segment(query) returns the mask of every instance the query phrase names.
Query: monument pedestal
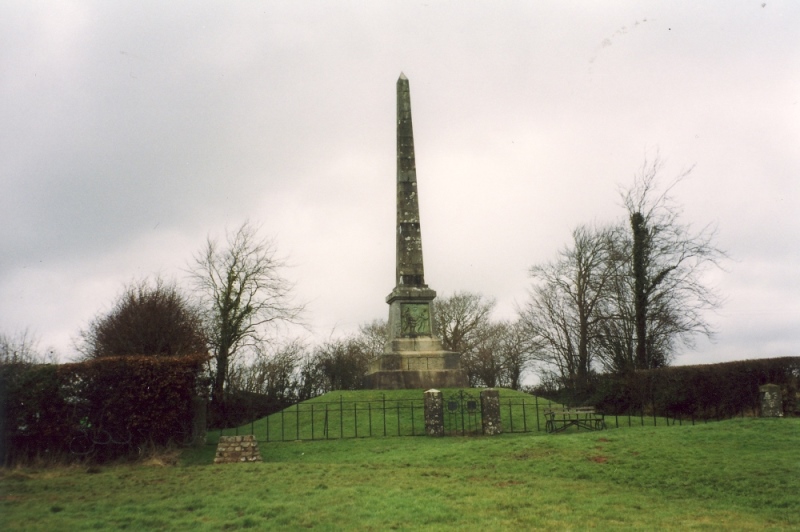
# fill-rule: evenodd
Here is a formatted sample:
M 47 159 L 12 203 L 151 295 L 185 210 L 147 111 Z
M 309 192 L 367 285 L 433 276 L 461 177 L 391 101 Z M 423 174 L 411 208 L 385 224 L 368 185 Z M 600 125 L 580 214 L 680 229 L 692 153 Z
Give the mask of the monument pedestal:
M 390 308 L 388 329 L 389 337 L 384 353 L 373 363 L 365 380 L 365 387 L 373 389 L 408 389 L 453 388 L 468 387 L 468 379 L 466 373 L 461 369 L 459 353 L 444 350 L 440 340 L 434 334 L 434 322 L 430 305 L 436 294 L 435 291 L 425 287 L 397 287 L 387 298 Z

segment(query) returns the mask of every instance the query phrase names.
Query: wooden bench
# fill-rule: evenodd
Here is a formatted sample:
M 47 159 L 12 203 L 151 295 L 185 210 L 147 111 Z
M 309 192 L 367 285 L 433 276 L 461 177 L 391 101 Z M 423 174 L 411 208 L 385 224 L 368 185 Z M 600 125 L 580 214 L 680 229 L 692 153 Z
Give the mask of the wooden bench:
M 546 423 L 546 431 L 549 433 L 556 433 L 561 432 L 572 426 L 589 430 L 602 430 L 606 428 L 603 414 L 598 412 L 592 407 L 578 407 L 576 408 L 553 409 L 545 411 Z

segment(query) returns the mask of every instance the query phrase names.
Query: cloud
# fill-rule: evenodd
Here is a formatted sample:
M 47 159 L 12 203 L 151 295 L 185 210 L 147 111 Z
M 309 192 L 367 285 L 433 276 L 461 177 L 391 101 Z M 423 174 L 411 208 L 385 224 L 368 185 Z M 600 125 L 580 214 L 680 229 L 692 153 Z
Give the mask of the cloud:
M 719 318 L 719 342 L 686 354 L 683 358 L 799 349 L 793 268 L 798 264 L 798 188 L 800 116 L 796 26 L 800 8 L 788 3 L 764 9 L 744 4 L 724 11 L 702 4 L 597 5 L 576 9 L 557 3 L 499 2 L 490 9 L 480 2 L 416 4 L 383 3 L 261 4 L 91 2 L 48 6 L 9 2 L 0 7 L 0 65 L 11 74 L 0 79 L 0 154 L 4 191 L 0 198 L 0 328 L 31 327 L 63 352 L 70 352 L 64 338 L 111 302 L 125 281 L 156 272 L 177 276 L 208 233 L 219 234 L 249 218 L 259 222 L 294 266 L 289 270 L 301 299 L 310 300 L 311 320 L 319 333 L 346 332 L 387 312 L 383 299 L 394 283 L 394 82 L 402 69 L 410 78 L 427 280 L 441 294 L 467 289 L 498 298 L 499 314 L 509 315 L 526 294 L 528 267 L 553 257 L 577 224 L 616 221 L 623 215 L 616 188 L 628 184 L 648 151 L 658 147 L 668 160 L 668 175 L 696 163 L 695 172 L 676 192 L 689 222 L 719 224 L 721 244 L 737 261 L 718 283 L 733 307 Z M 746 314 L 748 308 L 777 308 L 780 324 L 773 315 Z M 768 343 L 758 331 L 775 335 Z

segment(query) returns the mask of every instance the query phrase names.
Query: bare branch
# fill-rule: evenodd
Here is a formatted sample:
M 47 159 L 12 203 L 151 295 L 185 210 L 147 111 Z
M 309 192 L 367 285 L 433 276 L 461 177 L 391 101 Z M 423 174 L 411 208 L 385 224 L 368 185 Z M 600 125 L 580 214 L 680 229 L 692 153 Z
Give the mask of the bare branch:
M 702 311 L 718 307 L 722 299 L 709 287 L 702 282 L 703 273 L 712 267 L 718 267 L 727 254 L 715 246 L 716 226 L 708 225 L 697 231 L 681 220 L 682 210 L 672 197 L 673 189 L 689 175 L 693 167 L 683 171 L 675 178 L 663 185 L 659 181 L 662 162 L 658 155 L 651 164 L 646 159 L 631 187 L 622 193 L 623 203 L 628 213 L 631 231 L 617 231 L 617 248 L 626 248 L 629 262 L 622 253 L 616 273 L 632 277 L 631 284 L 615 283 L 618 290 L 630 290 L 628 297 L 633 303 L 635 357 L 626 365 L 630 368 L 649 368 L 669 363 L 678 344 L 691 345 L 693 335 L 699 333 L 710 337 L 714 333 Z M 619 360 L 619 352 L 608 358 Z M 615 314 L 623 314 L 618 309 Z

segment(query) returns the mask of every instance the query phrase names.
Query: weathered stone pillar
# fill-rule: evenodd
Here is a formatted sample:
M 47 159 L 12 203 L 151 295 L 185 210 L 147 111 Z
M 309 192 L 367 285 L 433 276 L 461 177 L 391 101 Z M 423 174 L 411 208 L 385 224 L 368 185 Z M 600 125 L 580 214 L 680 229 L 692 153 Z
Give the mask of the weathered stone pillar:
M 760 417 L 783 417 L 783 411 L 782 396 L 780 386 L 773 384 L 767 384 L 759 387 L 760 405 Z
M 485 435 L 497 435 L 502 433 L 502 426 L 500 410 L 499 392 L 494 389 L 486 389 L 481 392 L 482 426 Z
M 443 392 L 435 389 L 431 389 L 424 392 L 424 414 L 426 435 L 439 437 L 444 436 L 443 396 Z

